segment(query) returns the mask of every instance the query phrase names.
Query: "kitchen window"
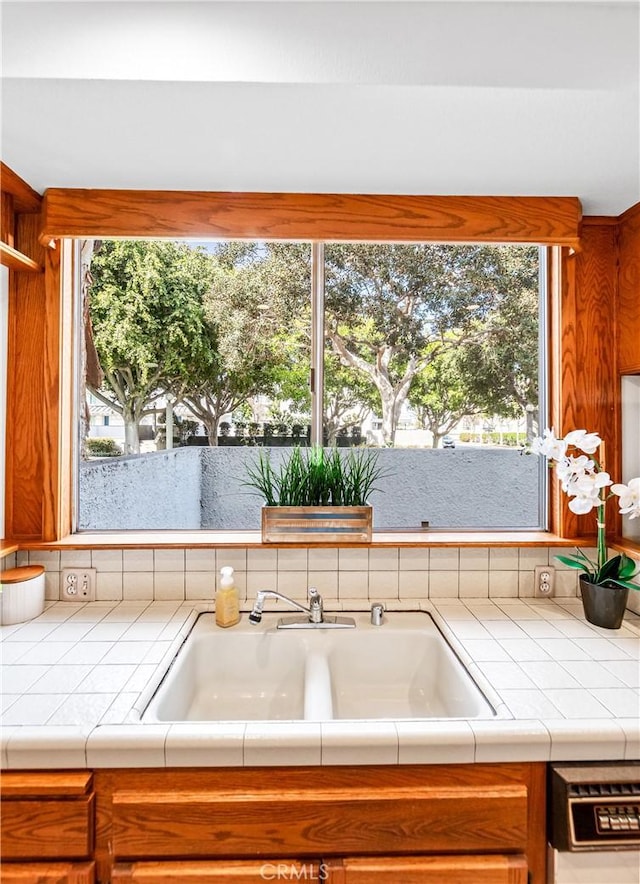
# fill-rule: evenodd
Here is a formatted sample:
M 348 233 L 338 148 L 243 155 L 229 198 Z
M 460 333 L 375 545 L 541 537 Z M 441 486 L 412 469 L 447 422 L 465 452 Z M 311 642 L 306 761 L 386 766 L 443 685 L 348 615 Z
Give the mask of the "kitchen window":
M 269 448 L 275 461 L 284 448 L 299 445 L 376 446 L 385 474 L 372 498 L 377 529 L 421 530 L 429 528 L 535 530 L 545 527 L 545 474 L 537 459 L 522 453 L 546 413 L 546 253 L 537 245 L 435 243 L 115 240 L 85 241 L 79 265 L 81 377 L 78 384 L 78 530 L 179 529 L 258 529 L 260 500 L 242 486 L 247 460 L 255 460 L 257 447 Z

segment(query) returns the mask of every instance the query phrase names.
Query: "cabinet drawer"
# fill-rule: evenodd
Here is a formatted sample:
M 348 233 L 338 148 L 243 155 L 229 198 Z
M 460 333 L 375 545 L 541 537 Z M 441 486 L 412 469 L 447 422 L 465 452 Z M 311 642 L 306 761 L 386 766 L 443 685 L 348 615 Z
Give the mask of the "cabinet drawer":
M 488 884 L 527 884 L 527 864 L 524 856 L 434 856 L 430 857 L 385 858 L 350 858 L 334 861 L 330 860 L 324 867 L 325 880 L 331 884 L 413 884 Z
M 5 884 L 95 884 L 95 865 L 92 861 L 85 863 L 34 863 L 30 864 L 22 863 L 17 864 L 4 863 L 0 872 L 0 883 Z
M 383 784 L 359 786 L 347 796 L 316 786 L 313 791 L 289 790 L 284 782 L 279 792 L 264 791 L 251 795 L 204 791 L 143 792 L 118 790 L 113 795 L 113 855 L 118 859 L 145 859 L 188 856 L 194 858 L 292 855 L 317 857 L 337 852 L 349 854 L 371 853 L 378 854 L 460 852 L 525 852 L 527 839 L 527 790 L 524 785 L 504 784 L 492 787 L 417 785 L 408 793 Z
M 113 868 L 112 880 L 113 884 L 188 884 L 192 881 L 196 884 L 262 884 L 266 881 L 322 881 L 319 863 L 310 861 L 303 863 L 293 860 L 249 860 L 245 861 L 163 862 L 143 862 L 127 864 L 118 864 Z
M 93 846 L 93 816 L 94 798 L 91 789 L 91 773 L 70 773 L 61 774 L 20 774 L 8 773 L 3 775 L 1 808 L 2 812 L 2 856 L 4 860 L 83 859 L 91 857 Z

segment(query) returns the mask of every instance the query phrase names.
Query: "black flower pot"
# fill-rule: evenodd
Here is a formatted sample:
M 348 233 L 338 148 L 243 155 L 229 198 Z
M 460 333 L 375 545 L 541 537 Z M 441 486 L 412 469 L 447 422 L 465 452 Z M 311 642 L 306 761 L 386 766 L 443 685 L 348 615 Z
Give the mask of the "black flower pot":
M 612 583 L 601 585 L 592 583 L 584 576 L 580 576 L 580 587 L 586 620 L 596 626 L 611 629 L 619 629 L 622 623 L 626 607 L 629 589 Z

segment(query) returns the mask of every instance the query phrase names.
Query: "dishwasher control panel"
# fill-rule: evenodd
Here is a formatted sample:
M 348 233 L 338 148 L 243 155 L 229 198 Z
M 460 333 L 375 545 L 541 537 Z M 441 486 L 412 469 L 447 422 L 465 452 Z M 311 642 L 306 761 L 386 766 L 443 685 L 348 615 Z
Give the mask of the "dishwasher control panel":
M 640 849 L 640 764 L 634 762 L 621 764 L 600 762 L 591 764 L 567 764 L 552 765 L 550 769 L 549 799 L 550 842 L 555 848 L 567 851 L 614 849 Z

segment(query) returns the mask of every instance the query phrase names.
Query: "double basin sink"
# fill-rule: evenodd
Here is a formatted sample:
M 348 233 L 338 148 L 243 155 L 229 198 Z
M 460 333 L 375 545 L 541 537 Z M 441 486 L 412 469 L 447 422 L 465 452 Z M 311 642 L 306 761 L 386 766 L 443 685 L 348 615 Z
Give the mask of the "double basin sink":
M 145 722 L 288 720 L 376 719 L 487 718 L 496 714 L 428 614 L 421 612 L 396 612 L 386 614 L 383 626 L 372 626 L 369 614 L 351 613 L 356 625 L 354 629 L 277 629 L 278 614 L 265 614 L 259 626 L 250 625 L 245 614 L 238 626 L 225 630 L 216 627 L 213 614 L 201 614 L 141 718 Z

